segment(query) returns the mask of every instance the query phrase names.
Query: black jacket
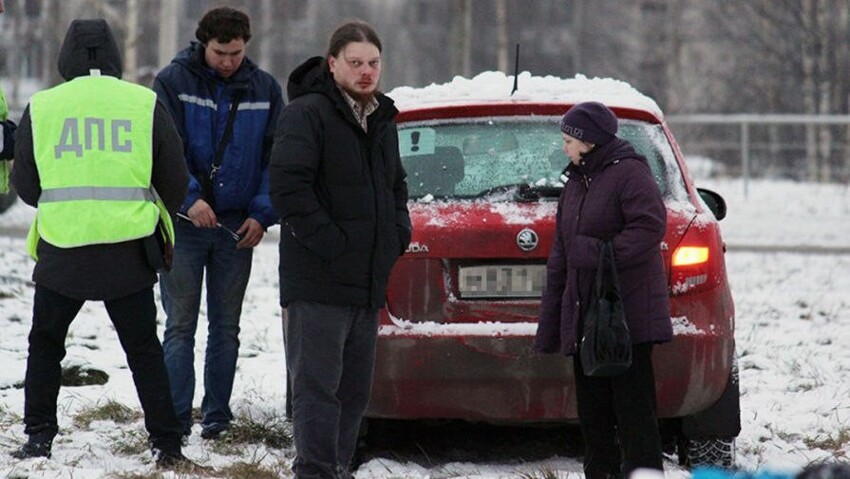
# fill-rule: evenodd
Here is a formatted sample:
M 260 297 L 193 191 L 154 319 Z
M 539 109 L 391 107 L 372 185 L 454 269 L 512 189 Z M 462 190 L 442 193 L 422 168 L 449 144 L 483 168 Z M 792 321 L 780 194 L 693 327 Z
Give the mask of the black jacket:
M 58 248 L 41 239 L 38 245 L 38 257 L 32 279 L 37 283 L 70 298 L 85 300 L 108 300 L 123 297 L 150 287 L 158 280 L 155 271 L 147 264 L 141 239 L 113 244 L 92 245 L 74 248 Z M 165 106 L 157 102 L 154 115 L 152 152 L 153 156 L 152 182 L 170 212 L 174 213 L 182 202 L 188 181 L 188 174 L 183 157 L 180 137 Z M 17 133 L 12 181 L 21 199 L 28 204 L 37 207 L 41 191 L 40 180 L 34 157 L 31 119 L 28 107 L 21 120 Z M 60 60 L 60 70 L 68 80 L 87 72 L 88 68 L 103 68 L 102 73 L 120 77 L 120 61 L 110 54 L 112 49 L 117 56 L 117 47 L 105 49 L 108 54 L 98 57 L 98 63 L 76 68 L 76 61 L 85 62 L 89 55 L 72 55 L 74 48 L 65 48 L 70 40 L 67 36 Z
M 281 218 L 280 262 L 281 306 L 300 299 L 329 304 L 376 308 L 384 306 L 387 283 L 391 269 L 410 241 L 411 226 L 407 203 L 406 175 L 400 161 L 397 130 L 394 120 L 397 111 L 390 98 L 378 94 L 379 108 L 368 117 L 368 133 L 361 128 L 330 74 L 322 66 L 324 59 L 315 56 L 297 68 L 290 76 L 287 89 L 290 102 L 283 110 L 276 133 L 270 164 L 270 193 L 273 206 Z

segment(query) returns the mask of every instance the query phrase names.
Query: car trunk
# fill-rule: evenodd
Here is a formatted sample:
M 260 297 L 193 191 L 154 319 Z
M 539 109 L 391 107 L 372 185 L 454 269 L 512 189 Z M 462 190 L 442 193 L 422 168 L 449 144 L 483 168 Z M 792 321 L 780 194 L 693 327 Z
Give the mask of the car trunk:
M 391 317 L 413 323 L 432 322 L 440 324 L 463 323 L 536 323 L 540 298 L 545 282 L 545 266 L 555 232 L 554 220 L 558 203 L 551 199 L 530 202 L 507 202 L 499 203 L 476 201 L 413 203 L 410 207 L 414 230 L 411 246 L 394 268 L 388 293 L 388 312 Z M 693 217 L 689 212 L 670 211 L 663 249 L 665 264 L 669 272 L 671 252 L 679 243 Z

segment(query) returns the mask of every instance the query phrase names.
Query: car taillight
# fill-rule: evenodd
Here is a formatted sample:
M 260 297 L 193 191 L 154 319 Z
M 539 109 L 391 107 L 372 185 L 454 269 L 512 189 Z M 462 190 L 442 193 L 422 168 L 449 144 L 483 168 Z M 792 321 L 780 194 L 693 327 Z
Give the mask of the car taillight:
M 709 258 L 709 248 L 698 246 L 680 246 L 675 251 L 673 255 L 672 264 L 674 266 L 688 266 L 701 264 L 707 262 Z
M 692 225 L 672 253 L 670 263 L 670 286 L 671 294 L 678 295 L 709 289 L 720 283 L 723 270 L 722 245 L 715 226 L 701 227 Z

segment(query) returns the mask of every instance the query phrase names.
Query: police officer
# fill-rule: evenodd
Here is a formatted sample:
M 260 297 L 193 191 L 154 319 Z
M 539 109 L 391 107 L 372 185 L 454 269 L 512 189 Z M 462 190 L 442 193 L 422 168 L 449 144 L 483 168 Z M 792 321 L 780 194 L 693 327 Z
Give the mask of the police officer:
M 16 126 L 14 122 L 8 119 L 8 110 L 6 100 L 2 88 L 0 88 L 0 194 L 4 194 L 8 192 L 8 160 L 13 159 L 14 146 L 14 142 Z M 3 0 L 0 0 L 1 5 Z
M 17 139 L 12 180 L 22 200 L 38 209 L 27 242 L 28 251 L 36 260 L 33 278 L 36 285 L 25 382 L 24 424 L 29 440 L 12 455 L 18 458 L 50 457 L 53 438 L 58 432 L 56 412 L 65 339 L 69 326 L 87 299 L 103 301 L 126 354 L 144 414 L 156 465 L 165 468 L 194 466 L 181 453 L 180 426 L 171 401 L 162 348 L 156 333 L 156 309 L 153 293 L 157 263 L 162 261 L 161 245 L 167 245 L 173 236 L 171 217 L 182 201 L 188 178 L 178 134 L 165 107 L 158 103 L 154 91 L 121 80 L 121 62 L 112 32 L 105 20 L 75 20 L 70 26 L 60 51 L 59 70 L 66 83 L 35 94 L 22 117 Z
M 11 160 L 13 156 L 16 124 L 12 121 L 8 119 L 8 109 L 4 93 L 2 87 L 0 87 L 0 194 L 4 194 L 8 192 L 8 172 L 9 164 L 7 160 Z M 4 0 L 0 0 L 0 13 L 3 13 L 5 9 L 4 4 Z

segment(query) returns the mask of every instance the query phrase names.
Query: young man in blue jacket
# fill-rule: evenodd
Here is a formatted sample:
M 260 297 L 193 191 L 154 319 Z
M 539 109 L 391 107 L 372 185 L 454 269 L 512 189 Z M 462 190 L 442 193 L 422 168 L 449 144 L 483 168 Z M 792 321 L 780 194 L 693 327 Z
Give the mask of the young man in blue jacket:
M 173 269 L 160 278 L 163 307 L 167 316 L 163 343 L 174 405 L 183 425 L 183 437 L 190 435 L 192 426 L 192 402 L 195 388 L 194 345 L 204 275 L 206 269 L 208 334 L 203 383 L 201 437 L 214 440 L 228 429 L 233 416 L 229 406 L 232 391 L 239 345 L 238 333 L 242 304 L 251 269 L 253 248 L 261 241 L 267 228 L 278 221 L 268 195 L 268 161 L 278 114 L 283 106 L 281 88 L 275 79 L 245 56 L 246 43 L 251 39 L 250 19 L 244 12 L 228 7 L 220 7 L 208 11 L 199 22 L 195 34 L 198 41 L 182 51 L 156 77 L 153 88 L 172 113 L 185 146 L 185 158 L 190 174 L 188 193 L 180 209 L 182 220 L 176 224 L 176 241 Z

